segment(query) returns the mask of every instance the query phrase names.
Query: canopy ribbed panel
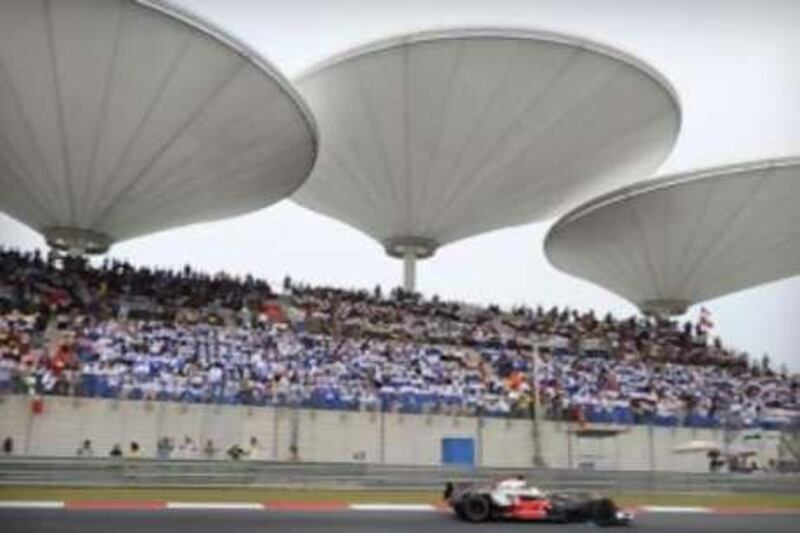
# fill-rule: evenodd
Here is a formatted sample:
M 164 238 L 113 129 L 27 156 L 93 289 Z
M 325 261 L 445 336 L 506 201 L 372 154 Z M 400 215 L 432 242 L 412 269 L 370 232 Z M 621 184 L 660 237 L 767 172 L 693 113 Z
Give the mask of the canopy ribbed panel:
M 200 22 L 183 13 L 170 17 L 170 5 L 160 1 L 147 5 L 125 0 L 2 0 L 0 8 L 0 209 L 35 228 L 62 227 L 92 230 L 120 240 L 179 225 L 222 218 L 267 206 L 291 194 L 306 179 L 315 158 L 316 133 L 306 110 L 278 73 L 222 40 Z
M 546 252 L 551 262 L 560 269 L 598 284 L 639 305 L 661 300 L 695 303 L 776 280 L 800 274 L 800 159 L 753 163 L 666 177 L 607 195 L 567 215 L 554 226 L 546 240 Z
M 350 224 L 382 242 L 409 237 L 429 239 L 441 245 L 491 230 L 551 217 L 589 197 L 650 175 L 670 153 L 679 129 L 680 114 L 674 93 L 658 74 L 631 57 L 600 46 L 564 36 L 490 29 L 430 32 L 366 46 L 332 60 L 300 77 L 296 84 L 317 118 L 321 137 L 320 155 L 312 176 L 293 198 L 302 205 Z

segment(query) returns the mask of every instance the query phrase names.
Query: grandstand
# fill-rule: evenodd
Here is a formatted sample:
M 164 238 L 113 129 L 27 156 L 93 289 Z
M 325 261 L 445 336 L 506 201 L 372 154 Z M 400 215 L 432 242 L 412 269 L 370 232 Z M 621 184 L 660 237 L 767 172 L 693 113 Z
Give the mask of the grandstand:
M 263 406 L 290 406 L 321 409 L 529 418 L 538 400 L 542 418 L 578 423 L 775 429 L 793 421 L 799 414 L 800 377 L 772 366 L 768 360 L 756 361 L 714 339 L 703 325 L 637 317 L 620 318 L 567 309 L 503 309 L 423 298 L 398 289 L 390 294 L 307 286 L 287 279 L 279 293 L 262 279 L 204 275 L 187 267 L 180 271 L 150 270 L 110 260 L 96 269 L 79 260 L 64 262 L 54 256 L 4 250 L 0 255 L 0 390 L 24 394 Z M 533 376 L 534 357 L 539 363 Z

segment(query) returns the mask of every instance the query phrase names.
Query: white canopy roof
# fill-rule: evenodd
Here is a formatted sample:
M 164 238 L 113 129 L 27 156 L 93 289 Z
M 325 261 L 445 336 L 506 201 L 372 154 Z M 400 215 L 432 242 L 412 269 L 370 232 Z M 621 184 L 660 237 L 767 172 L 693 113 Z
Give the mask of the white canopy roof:
M 112 242 L 179 225 L 222 218 L 261 208 L 290 195 L 308 176 L 316 154 L 316 133 L 312 118 L 285 79 L 260 57 L 206 22 L 161 1 L 103 0 L 2 0 L 0 10 L 0 209 L 45 234 L 53 245 L 101 252 Z
M 498 228 L 550 217 L 586 198 L 651 174 L 670 153 L 680 125 L 679 103 L 671 87 L 656 71 L 625 53 L 580 39 L 551 33 L 501 29 L 462 29 L 419 33 L 366 45 L 324 62 L 299 78 L 296 84 L 314 112 L 320 127 L 320 156 L 311 177 L 294 197 L 300 204 L 353 225 L 384 244 L 396 256 L 395 244 L 413 243 L 422 257 L 441 245 Z
M 731 166 L 665 177 L 626 188 L 596 199 L 566 215 L 551 229 L 545 244 L 547 257 L 559 269 L 594 282 L 633 302 L 644 310 L 666 313 L 682 313 L 688 305 L 800 273 L 800 159 L 784 159 Z

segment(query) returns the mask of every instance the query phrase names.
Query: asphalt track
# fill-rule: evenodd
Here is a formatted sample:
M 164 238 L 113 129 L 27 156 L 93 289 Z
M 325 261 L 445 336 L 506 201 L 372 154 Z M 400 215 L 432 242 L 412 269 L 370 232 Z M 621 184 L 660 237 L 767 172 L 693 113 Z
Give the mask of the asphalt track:
M 0 513 L 0 533 L 128 533 L 136 532 L 159 533 L 209 533 L 214 532 L 243 533 L 271 531 L 291 533 L 320 532 L 445 533 L 466 532 L 483 533 L 496 532 L 511 533 L 535 530 L 556 533 L 583 533 L 598 528 L 588 525 L 527 524 L 510 522 L 476 525 L 461 523 L 448 513 L 438 512 L 363 512 L 343 511 L 321 512 L 277 512 L 212 510 L 108 511 L 24 509 L 2 509 Z M 637 523 L 630 528 L 608 531 L 687 532 L 798 532 L 798 515 L 717 515 L 677 514 L 643 514 L 637 517 Z

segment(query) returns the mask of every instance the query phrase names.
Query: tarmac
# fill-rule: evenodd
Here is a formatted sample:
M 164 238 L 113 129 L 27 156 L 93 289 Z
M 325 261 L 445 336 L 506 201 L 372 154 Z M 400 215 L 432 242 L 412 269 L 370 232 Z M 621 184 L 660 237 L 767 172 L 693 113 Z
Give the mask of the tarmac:
M 33 508 L 0 508 L 0 533 L 162 533 L 210 533 L 214 532 L 243 533 L 270 531 L 292 533 L 318 532 L 447 533 L 463 532 L 484 533 L 496 532 L 511 533 L 535 530 L 556 533 L 586 533 L 598 527 L 585 524 L 565 525 L 504 522 L 475 525 L 461 522 L 448 512 L 438 511 L 365 509 L 298 511 L 292 510 L 234 509 L 221 507 L 215 508 L 184 508 L 109 510 L 68 508 L 55 509 Z M 619 531 L 675 532 L 794 532 L 798 531 L 798 514 L 704 514 L 692 512 L 647 513 L 638 514 L 635 524 Z

